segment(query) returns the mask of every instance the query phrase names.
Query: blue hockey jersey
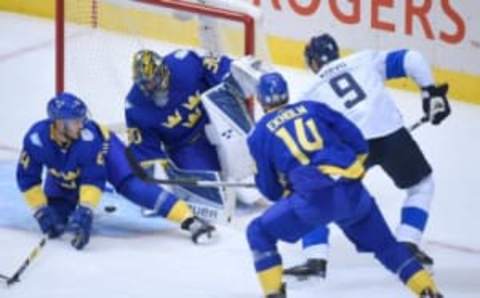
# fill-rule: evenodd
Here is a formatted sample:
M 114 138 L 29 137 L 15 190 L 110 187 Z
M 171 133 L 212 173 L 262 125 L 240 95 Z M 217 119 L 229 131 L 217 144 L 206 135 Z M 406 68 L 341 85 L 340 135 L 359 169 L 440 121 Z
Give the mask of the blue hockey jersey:
M 135 83 L 127 96 L 126 109 L 125 113 L 129 136 L 129 146 L 139 161 L 161 159 L 165 157 L 162 146 L 168 151 L 187 143 L 193 142 L 203 131 L 208 119 L 200 99 L 201 93 L 220 82 L 224 75 L 229 71 L 231 60 L 225 56 L 218 59 L 201 57 L 193 51 L 183 50 L 178 50 L 164 56 L 164 62 L 170 71 L 170 84 L 168 88 L 168 102 L 163 106 L 157 105 L 150 94 L 146 94 Z
M 292 173 L 297 169 L 310 167 L 315 175 L 323 175 L 327 179 L 332 181 L 332 177 L 341 177 L 355 179 L 360 178 L 363 173 L 363 163 L 368 149 L 367 144 L 358 128 L 340 114 L 332 110 L 325 105 L 317 102 L 306 101 L 288 105 L 267 114 L 258 122 L 248 139 L 249 150 L 256 163 L 257 173 L 255 178 L 257 186 L 264 195 L 271 200 L 277 200 L 283 196 L 284 192 L 298 181 L 291 181 Z
M 81 132 L 81 137 L 69 144 L 62 145 L 55 140 L 52 133 L 53 125 L 52 120 L 42 120 L 33 125 L 25 136 L 16 174 L 18 186 L 24 194 L 28 204 L 35 209 L 45 205 L 49 196 L 75 198 L 82 204 L 94 207 L 98 204 L 105 185 L 106 178 L 105 155 L 108 149 L 104 145 L 104 140 L 102 132 L 99 126 L 90 120 Z M 45 166 L 47 170 L 45 185 L 42 189 L 42 173 Z

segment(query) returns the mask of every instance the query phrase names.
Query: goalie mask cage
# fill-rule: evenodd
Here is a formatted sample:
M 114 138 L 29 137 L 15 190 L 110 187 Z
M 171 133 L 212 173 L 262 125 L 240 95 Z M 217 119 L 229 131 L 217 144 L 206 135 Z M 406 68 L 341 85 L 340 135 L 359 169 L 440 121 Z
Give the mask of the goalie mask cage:
M 76 94 L 82 98 L 92 107 L 111 110 L 111 118 L 98 120 L 110 123 L 123 123 L 123 101 L 132 84 L 132 59 L 135 52 L 141 49 L 152 49 L 163 55 L 173 50 L 184 48 L 204 49 L 204 53 L 226 54 L 232 56 L 253 55 L 255 47 L 255 25 L 254 18 L 248 14 L 232 10 L 210 6 L 204 4 L 175 0 L 56 0 L 55 38 L 56 42 L 56 92 L 68 91 Z

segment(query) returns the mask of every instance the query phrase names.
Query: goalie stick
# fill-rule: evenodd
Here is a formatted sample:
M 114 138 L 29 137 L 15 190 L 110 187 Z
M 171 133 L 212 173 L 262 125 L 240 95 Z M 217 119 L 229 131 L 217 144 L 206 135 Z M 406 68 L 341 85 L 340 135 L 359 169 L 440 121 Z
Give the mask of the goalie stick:
M 189 186 L 198 187 L 241 187 L 254 188 L 257 186 L 253 183 L 248 183 L 233 181 L 212 181 L 208 180 L 188 179 L 157 179 L 149 176 L 136 159 L 130 148 L 126 148 L 126 156 L 129 161 L 134 173 L 143 180 L 154 183 L 169 185 Z
M 239 187 L 254 188 L 257 186 L 253 183 L 249 183 L 232 181 L 214 181 L 206 180 L 184 179 L 163 179 L 147 178 L 152 182 L 159 183 L 157 184 L 172 185 L 188 186 L 199 187 Z
M 48 238 L 45 235 L 40 241 L 37 245 L 31 252 L 27 258 L 26 258 L 22 264 L 17 270 L 12 277 L 10 277 L 0 274 L 0 278 L 4 280 L 8 286 L 20 281 L 20 277 L 23 273 L 37 256 L 46 243 Z

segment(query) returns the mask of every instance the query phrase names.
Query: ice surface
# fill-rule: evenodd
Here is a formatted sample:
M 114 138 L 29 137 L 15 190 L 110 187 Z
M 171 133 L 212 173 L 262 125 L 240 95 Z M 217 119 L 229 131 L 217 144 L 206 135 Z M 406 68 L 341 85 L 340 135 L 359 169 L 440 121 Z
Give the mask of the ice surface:
M 253 215 L 239 216 L 232 225 L 219 227 L 219 236 L 214 243 L 204 246 L 194 246 L 186 235 L 173 225 L 156 218 L 142 218 L 137 207 L 115 195 L 107 194 L 103 203 L 119 206 L 116 213 L 108 214 L 99 209 L 91 244 L 83 251 L 75 251 L 69 244 L 69 237 L 49 242 L 23 275 L 22 282 L 8 289 L 0 287 L 0 297 L 12 298 L 29 297 L 47 298 L 62 297 L 76 298 L 95 297 L 136 298 L 150 297 L 185 298 L 262 297 L 253 269 L 252 260 L 245 241 L 244 228 Z M 480 190 L 478 186 L 480 159 L 480 106 L 453 101 L 452 116 L 438 128 L 425 125 L 413 133 L 435 169 L 436 194 L 423 247 L 435 258 L 435 276 L 446 297 L 463 298 L 480 296 Z M 15 162 L 23 135 L 32 123 L 44 117 L 46 102 L 54 92 L 53 24 L 49 21 L 6 13 L 0 13 L 0 145 L 0 273 L 11 275 L 41 238 L 35 222 L 17 190 L 14 178 Z M 381 267 L 371 256 L 357 253 L 338 230 L 334 228 L 328 279 L 289 283 L 289 297 L 413 297 L 396 278 Z M 392 227 L 397 223 L 403 196 L 379 169 L 373 169 L 367 176 L 367 184 L 378 201 Z M 123 123 L 123 103 L 89 99 L 88 103 L 96 118 L 110 124 Z M 392 90 L 406 118 L 406 123 L 412 123 L 422 115 L 418 94 Z M 303 71 L 281 68 L 289 81 L 293 95 L 310 74 Z M 280 245 L 287 266 L 303 260 L 297 245 Z M 111 36 L 109 42 L 122 42 Z

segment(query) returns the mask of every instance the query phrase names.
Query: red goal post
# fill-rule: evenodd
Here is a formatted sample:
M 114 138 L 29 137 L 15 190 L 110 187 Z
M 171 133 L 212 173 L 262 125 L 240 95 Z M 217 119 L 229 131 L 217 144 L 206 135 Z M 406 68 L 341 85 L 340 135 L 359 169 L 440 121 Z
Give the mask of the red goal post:
M 56 46 L 55 59 L 56 92 L 62 92 L 67 87 L 66 60 L 69 55 L 75 55 L 75 53 L 70 53 L 66 46 L 66 21 L 85 26 L 89 26 L 93 29 L 102 29 L 103 26 L 101 18 L 102 12 L 99 8 L 101 4 L 104 0 L 56 0 L 55 41 Z M 162 7 L 171 9 L 174 11 L 179 11 L 191 13 L 197 15 L 202 15 L 234 22 L 241 23 L 244 29 L 243 40 L 243 55 L 255 55 L 255 22 L 253 17 L 248 14 L 232 10 L 179 0 L 118 0 L 123 3 L 129 2 L 133 5 L 140 4 L 148 5 L 152 7 Z M 82 18 L 73 16 L 76 12 L 70 10 L 71 20 L 69 19 L 68 6 L 72 2 L 81 3 L 82 7 L 82 13 L 89 15 Z M 83 10 L 87 10 L 86 14 Z

